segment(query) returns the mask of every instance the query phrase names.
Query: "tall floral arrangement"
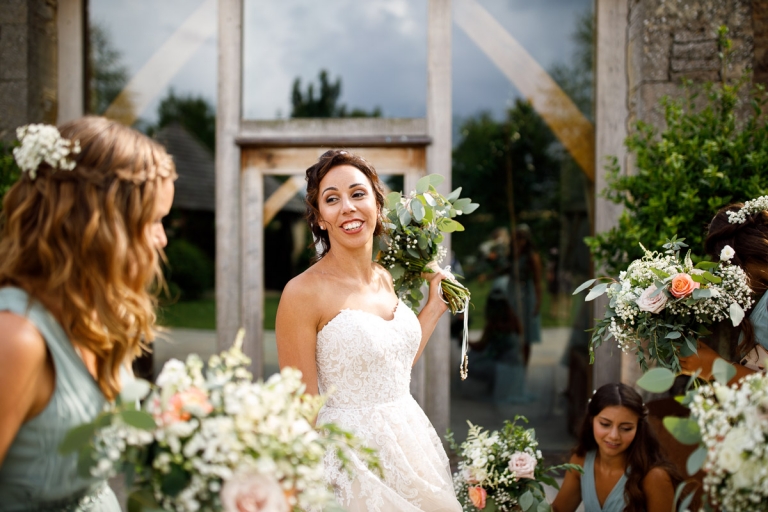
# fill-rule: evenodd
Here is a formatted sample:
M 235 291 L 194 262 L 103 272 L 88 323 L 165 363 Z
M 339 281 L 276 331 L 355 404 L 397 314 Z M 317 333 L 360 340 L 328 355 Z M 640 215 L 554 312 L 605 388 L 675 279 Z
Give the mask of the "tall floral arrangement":
M 513 421 L 505 421 L 504 427 L 498 431 L 489 431 L 469 422 L 468 438 L 459 445 L 454 441 L 452 433 L 447 434 L 452 449 L 459 455 L 458 471 L 453 476 L 455 490 L 466 512 L 479 510 L 507 512 L 516 511 L 546 511 L 551 510 L 545 498 L 543 483 L 558 488 L 558 484 L 551 474 L 560 470 L 581 470 L 580 466 L 569 464 L 542 468 L 542 455 L 535 437 L 535 431 L 518 424 L 520 420 L 527 422 L 526 418 L 517 415 Z
M 154 388 L 144 381 L 137 381 L 125 387 L 119 399 L 89 423 L 73 429 L 59 447 L 63 453 L 79 451 L 79 470 L 85 476 L 108 477 L 120 472 L 126 473 L 132 509 L 161 508 L 174 511 L 283 512 L 321 508 L 334 504 L 334 496 L 324 477 L 323 459 L 327 450 L 338 451 L 343 462 L 345 450 L 355 450 L 371 468 L 378 471 L 378 461 L 373 451 L 362 446 L 354 436 L 331 425 L 314 428 L 313 423 L 324 399 L 305 394 L 300 372 L 290 367 L 262 382 L 253 382 L 247 367 L 250 361 L 241 351 L 242 333 L 232 348 L 210 358 L 206 372 L 200 358 L 193 354 L 184 362 L 173 359 L 164 365 Z M 137 400 L 145 397 L 142 406 L 137 406 Z
M 591 300 L 606 293 L 610 300 L 605 315 L 596 323 L 590 343 L 590 357 L 594 363 L 594 350 L 606 339 L 613 336 L 623 351 L 636 354 L 637 360 L 644 372 L 649 369 L 648 359 L 676 372 L 681 371 L 678 357 L 696 353 L 696 339 L 708 333 L 706 326 L 729 318 L 735 327 L 744 318 L 744 310 L 751 308 L 753 301 L 745 272 L 739 266 L 729 263 L 734 255 L 733 249 L 726 245 L 719 262 L 702 261 L 694 265 L 690 251 L 683 257 L 680 250 L 688 245 L 675 237 L 662 246 L 667 250 L 661 253 L 644 249 L 644 257 L 630 263 L 626 271 L 620 272 L 619 279 L 603 278 L 589 280 L 576 289 L 574 295 L 592 286 L 585 300 Z

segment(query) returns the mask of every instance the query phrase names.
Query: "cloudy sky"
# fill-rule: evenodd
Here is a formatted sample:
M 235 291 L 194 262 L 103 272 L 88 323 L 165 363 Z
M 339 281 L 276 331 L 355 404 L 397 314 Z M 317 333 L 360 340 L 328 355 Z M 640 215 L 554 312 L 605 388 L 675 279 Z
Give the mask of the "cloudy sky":
M 426 0 L 244 0 L 243 115 L 253 119 L 272 119 L 290 114 L 290 94 L 293 80 L 299 76 L 306 87 L 307 80 L 315 80 L 320 69 L 327 69 L 332 78 L 342 77 L 341 102 L 352 108 L 370 109 L 379 106 L 386 117 L 420 117 L 425 115 L 426 93 Z M 204 0 L 89 0 L 90 20 L 106 29 L 130 74 L 136 73 L 192 13 L 203 4 Z M 572 35 L 579 15 L 592 10 L 592 0 L 478 0 L 545 69 L 559 62 L 567 62 L 573 53 Z M 461 119 L 486 109 L 498 115 L 518 96 L 518 92 L 488 58 L 455 24 L 453 34 L 453 115 Z M 215 104 L 217 77 L 215 34 L 203 40 L 200 47 L 167 84 L 178 93 L 201 95 Z M 149 121 L 155 120 L 159 96 L 146 105 L 140 116 Z

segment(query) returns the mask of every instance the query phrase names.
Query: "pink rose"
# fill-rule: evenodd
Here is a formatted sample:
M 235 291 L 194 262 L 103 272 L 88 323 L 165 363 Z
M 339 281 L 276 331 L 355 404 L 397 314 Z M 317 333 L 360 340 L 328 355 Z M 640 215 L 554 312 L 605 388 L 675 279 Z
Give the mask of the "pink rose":
M 674 296 L 678 298 L 684 297 L 691 294 L 693 290 L 699 288 L 700 284 L 692 280 L 691 276 L 686 273 L 677 273 L 672 279 L 670 287 L 670 293 Z
M 290 512 L 290 508 L 285 495 L 278 481 L 272 477 L 254 472 L 240 472 L 225 482 L 220 495 L 224 512 Z
M 529 454 L 524 452 L 516 452 L 512 454 L 509 463 L 509 471 L 515 474 L 515 482 L 522 478 L 534 479 L 534 472 L 537 465 L 537 461 L 536 458 Z
M 666 307 L 667 297 L 662 291 L 655 296 L 651 297 L 657 289 L 656 285 L 651 285 L 645 290 L 644 290 L 636 302 L 640 311 L 647 311 L 653 313 L 658 313 Z
M 468 487 L 468 493 L 469 497 L 475 507 L 481 510 L 485 508 L 486 504 L 487 494 L 486 490 L 482 487 L 477 486 L 475 487 Z

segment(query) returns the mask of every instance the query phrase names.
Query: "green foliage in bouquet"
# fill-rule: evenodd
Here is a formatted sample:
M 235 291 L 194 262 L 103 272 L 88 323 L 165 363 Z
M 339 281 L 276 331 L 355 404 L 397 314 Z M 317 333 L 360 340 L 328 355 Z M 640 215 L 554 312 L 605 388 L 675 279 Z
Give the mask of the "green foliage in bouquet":
M 393 277 L 395 290 L 400 298 L 415 311 L 423 297 L 421 285 L 425 282 L 420 273 L 435 271 L 427 265 L 438 262 L 446 256 L 444 248 L 439 245 L 444 239 L 443 233 L 463 231 L 464 227 L 453 218 L 475 211 L 479 205 L 466 198 L 460 198 L 461 186 L 445 197 L 434 188 L 445 179 L 436 173 L 421 178 L 417 183 L 415 192 L 405 196 L 398 191 L 387 194 L 384 225 L 388 233 L 379 239 L 379 253 L 376 260 L 387 269 Z M 464 309 L 469 298 L 469 291 L 455 280 L 445 279 L 441 283 L 444 296 L 453 314 Z
M 748 95 L 749 109 L 744 119 L 739 118 L 742 89 L 750 84 L 747 76 L 734 83 L 705 84 L 703 97 L 693 89 L 691 81 L 685 83 L 685 99 L 671 99 L 666 97 L 661 100 L 666 127 L 662 130 L 640 120 L 624 143 L 634 156 L 636 172 L 630 175 L 623 174 L 617 158 L 612 158 L 607 168 L 607 187 L 601 192 L 604 197 L 624 207 L 617 226 L 586 240 L 596 263 L 610 275 L 616 275 L 628 262 L 641 257 L 640 241 L 655 247 L 677 232 L 686 232 L 691 246 L 696 252 L 702 249 L 706 228 L 716 211 L 725 205 L 768 193 L 768 127 L 764 113 L 766 98 L 764 87 L 757 83 Z M 731 42 L 726 38 L 727 29 L 720 28 L 721 58 L 725 60 Z
M 465 511 L 504 512 L 520 511 L 527 512 L 544 512 L 552 510 L 546 499 L 543 484 L 559 489 L 554 473 L 564 470 L 582 471 L 582 467 L 570 463 L 547 467 L 542 466 L 543 459 L 535 435 L 535 431 L 517 423 L 529 421 L 524 417 L 519 415 L 512 421 L 507 420 L 501 430 L 490 432 L 468 422 L 470 427 L 466 440 L 458 446 L 450 430 L 446 436 L 451 448 L 459 455 L 458 471 L 453 475 L 454 487 Z

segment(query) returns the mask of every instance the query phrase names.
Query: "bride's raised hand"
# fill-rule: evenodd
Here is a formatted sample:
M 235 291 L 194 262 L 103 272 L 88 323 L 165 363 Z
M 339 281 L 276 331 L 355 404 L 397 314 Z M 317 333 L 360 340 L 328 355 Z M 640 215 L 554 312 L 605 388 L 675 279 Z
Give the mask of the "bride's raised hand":
M 434 262 L 430 262 L 426 267 L 429 271 L 422 272 L 421 276 L 429 282 L 429 292 L 427 304 L 438 306 L 440 307 L 440 313 L 442 313 L 448 309 L 448 306 L 443 299 L 441 289 L 441 281 L 449 278 L 449 275 Z

